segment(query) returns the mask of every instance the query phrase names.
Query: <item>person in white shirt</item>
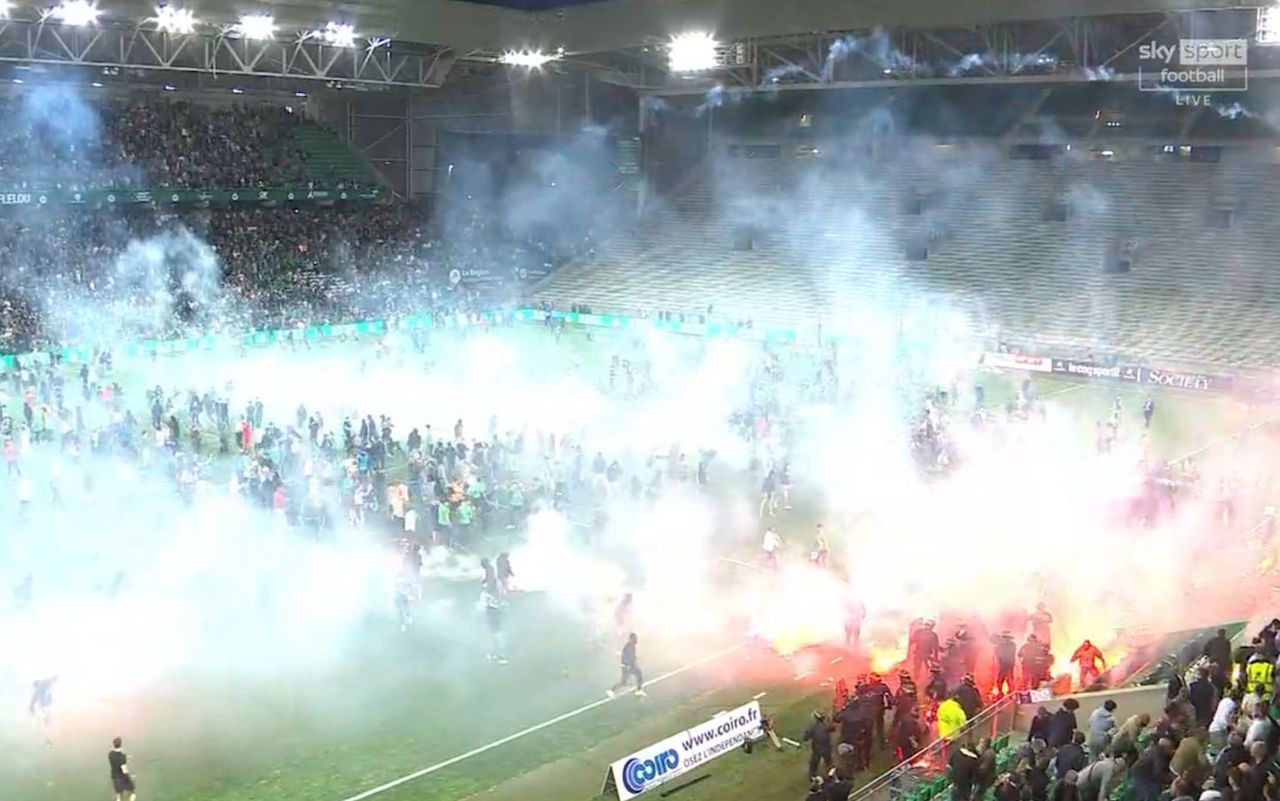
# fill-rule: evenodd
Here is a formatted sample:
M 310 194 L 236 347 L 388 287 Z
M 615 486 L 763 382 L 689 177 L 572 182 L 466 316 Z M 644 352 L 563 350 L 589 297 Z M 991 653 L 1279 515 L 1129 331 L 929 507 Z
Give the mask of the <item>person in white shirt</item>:
M 412 535 L 416 533 L 418 513 L 415 508 L 409 508 L 404 515 L 404 530 L 406 534 Z
M 1261 701 L 1260 695 L 1256 692 L 1251 690 L 1243 696 L 1240 705 L 1240 716 L 1245 721 L 1250 721 L 1254 716 L 1254 712 Z
M 1265 743 L 1270 730 L 1270 722 L 1267 717 L 1265 709 L 1259 704 L 1254 710 L 1254 717 L 1247 731 L 1245 742 L 1246 748 L 1250 747 L 1254 742 L 1261 742 Z
M 1210 743 L 1216 748 L 1222 748 L 1226 746 L 1229 731 L 1235 726 L 1239 708 L 1239 699 L 1233 694 L 1222 698 L 1219 702 L 1209 728 Z
M 766 562 L 770 568 L 776 569 L 778 566 L 778 552 L 782 544 L 781 538 L 771 525 L 765 532 L 762 546 Z

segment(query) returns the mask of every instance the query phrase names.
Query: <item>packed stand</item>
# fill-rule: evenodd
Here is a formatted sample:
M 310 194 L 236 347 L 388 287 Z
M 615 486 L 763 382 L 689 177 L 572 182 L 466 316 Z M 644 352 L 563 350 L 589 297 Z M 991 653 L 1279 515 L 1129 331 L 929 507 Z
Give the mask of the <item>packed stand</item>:
M 1075 698 L 1068 698 L 1053 709 L 1048 705 L 1038 707 L 1022 743 L 1011 743 L 1009 736 L 974 741 L 963 727 L 974 715 L 975 696 L 961 688 L 943 695 L 936 712 L 939 737 L 946 742 L 946 775 L 927 781 L 904 795 L 910 801 L 922 801 L 947 796 L 953 801 L 1269 801 L 1280 796 L 1280 711 L 1277 707 L 1280 620 L 1273 620 L 1256 636 L 1235 647 L 1225 628 L 1205 639 L 1192 663 L 1175 666 L 1167 683 L 1161 715 L 1143 712 L 1121 715 L 1116 700 L 1103 698 L 1086 712 Z M 811 794 L 808 798 L 826 800 L 829 796 Z
M 171 336 L 184 331 L 243 331 L 258 327 L 348 321 L 368 317 L 474 307 L 479 300 L 468 287 L 450 280 L 452 270 L 473 270 L 462 251 L 444 246 L 417 223 L 409 207 L 387 205 L 348 210 L 300 209 L 159 213 L 152 210 L 50 217 L 41 214 L 0 216 L 0 262 L 8 266 L 0 285 L 0 352 L 20 352 L 66 343 L 90 344 L 105 337 L 130 338 Z M 495 274 L 488 287 L 498 292 L 513 273 L 507 261 L 484 262 L 485 271 Z M 99 330 L 79 330 L 89 317 Z
M 306 153 L 293 144 L 292 134 L 305 120 L 279 105 L 240 105 L 216 108 L 157 98 L 142 102 L 109 101 L 91 106 L 72 93 L 23 93 L 0 103 L 0 116 L 8 121 L 0 132 L 0 189 L 9 191 L 52 190 L 275 187 L 305 185 L 309 178 Z

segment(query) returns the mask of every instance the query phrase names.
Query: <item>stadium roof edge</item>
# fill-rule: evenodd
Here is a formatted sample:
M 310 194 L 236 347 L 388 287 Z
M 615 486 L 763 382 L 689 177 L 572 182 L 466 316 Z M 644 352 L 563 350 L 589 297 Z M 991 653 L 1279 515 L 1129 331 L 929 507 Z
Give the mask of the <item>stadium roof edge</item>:
M 920 28 L 965 27 L 992 23 L 1135 14 L 1225 10 L 1256 7 L 1259 3 L 1236 0 L 1074 0 L 1069 5 L 1043 0 L 869 0 L 788 0 L 781 15 L 777 0 L 608 0 L 545 12 L 508 12 L 504 17 L 503 45 L 518 44 L 518 36 L 538 37 L 537 45 L 562 46 L 571 53 L 603 52 L 666 40 L 673 34 L 690 30 L 712 31 L 722 42 L 745 38 L 867 29 L 877 26 Z
M 1074 0 L 1069 8 L 1046 0 L 862 0 L 789 0 L 782 15 L 775 0 L 607 0 L 546 11 L 528 12 L 457 0 L 352 0 L 331 6 L 311 0 L 257 0 L 250 4 L 229 0 L 206 0 L 199 5 L 200 18 L 231 23 L 248 11 L 273 14 L 283 28 L 302 29 L 332 20 L 352 23 L 360 34 L 384 36 L 403 42 L 449 46 L 462 55 L 471 51 L 561 47 L 574 54 L 606 52 L 665 41 L 676 32 L 705 29 L 724 41 L 745 38 L 868 29 L 877 26 L 919 28 L 965 27 L 990 23 L 1149 13 L 1223 10 L 1256 7 L 1256 0 Z M 154 15 L 155 0 L 105 0 L 105 10 L 141 20 Z

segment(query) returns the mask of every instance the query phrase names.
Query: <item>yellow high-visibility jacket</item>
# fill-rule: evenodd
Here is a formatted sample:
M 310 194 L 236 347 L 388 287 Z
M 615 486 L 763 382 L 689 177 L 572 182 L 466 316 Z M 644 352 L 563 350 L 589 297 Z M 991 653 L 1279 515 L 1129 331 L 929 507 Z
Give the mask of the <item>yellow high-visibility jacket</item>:
M 965 724 L 967 719 L 964 709 L 954 698 L 949 698 L 940 704 L 937 711 L 937 720 L 939 737 L 946 740 L 951 740 Z
M 1273 667 L 1272 663 L 1264 658 L 1251 660 L 1246 667 L 1246 678 L 1248 688 L 1257 692 L 1265 699 L 1269 699 L 1272 693 Z

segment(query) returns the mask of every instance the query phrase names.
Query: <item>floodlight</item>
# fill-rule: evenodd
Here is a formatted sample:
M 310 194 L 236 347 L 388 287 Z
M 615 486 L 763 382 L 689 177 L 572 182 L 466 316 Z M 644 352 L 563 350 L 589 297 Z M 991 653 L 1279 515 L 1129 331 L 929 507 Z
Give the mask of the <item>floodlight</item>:
M 499 62 L 511 66 L 519 66 L 534 69 L 540 68 L 549 62 L 558 59 L 559 55 L 548 55 L 539 50 L 524 50 L 522 51 L 507 51 L 499 57 Z
M 711 34 L 703 32 L 691 32 L 672 37 L 669 47 L 669 67 L 672 72 L 695 72 L 715 69 L 717 65 L 717 50 L 719 45 Z
M 1256 41 L 1257 45 L 1280 45 L 1280 6 L 1273 5 L 1257 8 Z
M 353 25 L 330 21 L 323 30 L 318 32 L 325 44 L 336 47 L 348 48 L 354 46 L 356 34 Z
M 156 8 L 156 15 L 153 19 L 158 31 L 171 34 L 193 34 L 196 23 L 193 12 L 188 9 L 167 5 L 161 5 Z
M 234 28 L 235 33 L 242 38 L 253 40 L 269 40 L 275 37 L 276 26 L 274 17 L 264 14 L 242 16 Z
M 94 24 L 101 13 L 94 3 L 83 0 L 68 0 L 54 8 L 51 14 L 55 19 L 69 26 L 81 27 Z

